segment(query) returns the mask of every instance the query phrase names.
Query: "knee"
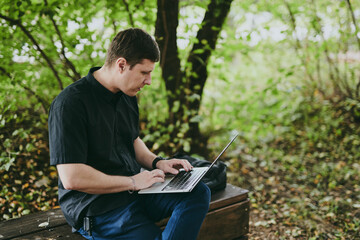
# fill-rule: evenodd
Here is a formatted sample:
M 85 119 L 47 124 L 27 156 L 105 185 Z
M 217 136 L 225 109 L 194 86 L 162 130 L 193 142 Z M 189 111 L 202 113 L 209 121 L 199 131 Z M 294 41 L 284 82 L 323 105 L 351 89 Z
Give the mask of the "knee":
M 196 186 L 194 193 L 196 195 L 195 198 L 199 200 L 206 208 L 208 208 L 210 203 L 211 197 L 211 192 L 209 188 L 205 183 L 201 182 Z
M 210 202 L 211 196 L 211 192 L 210 188 L 204 183 L 202 182 L 201 181 L 199 185 L 202 189 L 203 187 L 204 195 L 208 201 L 209 202 Z

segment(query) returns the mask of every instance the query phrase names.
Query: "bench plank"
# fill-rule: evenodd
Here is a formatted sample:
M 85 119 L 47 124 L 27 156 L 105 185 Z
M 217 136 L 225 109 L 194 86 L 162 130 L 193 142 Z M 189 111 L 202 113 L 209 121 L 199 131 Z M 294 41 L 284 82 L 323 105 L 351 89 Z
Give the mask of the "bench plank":
M 198 239 L 232 239 L 240 237 L 248 233 L 249 229 L 249 207 L 248 190 L 242 189 L 238 187 L 228 184 L 225 190 L 217 192 L 212 195 L 209 211 L 201 228 Z M 75 239 L 83 239 L 81 235 L 72 233 L 71 228 L 67 223 L 60 209 L 54 209 L 48 211 L 35 213 L 18 218 L 0 222 L 0 240 L 9 239 Z M 169 219 L 165 219 L 156 224 L 164 228 Z M 47 227 L 39 227 L 39 224 L 47 222 L 49 223 Z M 234 222 L 240 224 L 234 229 Z
M 39 232 L 51 228 L 55 228 L 59 226 L 67 224 L 65 218 L 62 213 L 60 208 L 47 211 L 43 212 L 39 212 L 27 215 L 22 217 L 0 222 L 0 238 L 1 240 L 11 238 L 23 236 L 33 233 Z M 39 225 L 46 222 L 49 223 L 47 227 L 39 227 Z
M 50 240 L 54 240 L 58 239 L 60 240 L 64 239 L 75 240 L 82 240 L 86 239 L 79 234 L 77 233 L 72 233 L 71 228 L 67 223 L 66 224 L 53 228 L 49 228 L 45 230 L 27 235 L 14 238 L 10 238 L 13 240 L 43 240 L 45 239 Z
M 248 197 L 248 190 L 229 184 L 228 183 L 225 189 L 226 190 L 215 192 L 211 197 L 211 202 L 209 207 L 209 211 L 224 207 L 229 205 L 232 204 L 246 200 Z

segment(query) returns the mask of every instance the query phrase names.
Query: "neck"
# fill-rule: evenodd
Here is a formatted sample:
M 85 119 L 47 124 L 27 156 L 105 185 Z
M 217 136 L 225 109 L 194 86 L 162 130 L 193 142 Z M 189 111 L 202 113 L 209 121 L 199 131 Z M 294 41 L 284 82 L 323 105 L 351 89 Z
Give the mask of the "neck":
M 103 66 L 101 68 L 93 73 L 94 78 L 102 85 L 110 91 L 114 93 L 116 93 L 120 91 L 120 89 L 116 88 L 113 83 L 114 82 L 116 81 L 113 76 L 116 76 L 116 73 L 114 73 L 114 69 L 109 67 Z

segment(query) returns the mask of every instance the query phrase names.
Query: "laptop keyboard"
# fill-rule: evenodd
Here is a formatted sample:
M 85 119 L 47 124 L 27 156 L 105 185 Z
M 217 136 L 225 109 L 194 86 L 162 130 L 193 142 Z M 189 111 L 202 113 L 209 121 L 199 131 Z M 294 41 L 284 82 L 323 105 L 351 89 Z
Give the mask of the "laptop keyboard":
M 198 175 L 201 174 L 201 171 L 196 171 L 192 170 L 187 172 L 185 171 L 181 171 L 162 189 L 162 191 L 170 190 L 185 189 L 193 184 L 196 180 Z

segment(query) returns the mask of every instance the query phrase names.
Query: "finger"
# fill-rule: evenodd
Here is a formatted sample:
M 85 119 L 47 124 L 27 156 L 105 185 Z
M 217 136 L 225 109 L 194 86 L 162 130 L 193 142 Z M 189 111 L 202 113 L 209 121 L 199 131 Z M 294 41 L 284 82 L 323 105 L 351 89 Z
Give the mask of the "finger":
M 174 175 L 178 174 L 179 171 L 176 169 L 170 166 L 167 168 L 166 167 L 166 172 L 169 173 L 174 174 Z
M 180 166 L 182 166 L 179 161 L 178 159 L 174 159 L 166 161 L 166 165 L 164 165 L 164 169 L 163 169 L 165 173 L 167 173 L 174 174 L 174 175 L 178 174 L 179 171 L 177 170 L 181 168 Z
M 185 170 L 186 171 L 190 171 L 192 168 L 191 164 L 186 160 L 181 160 L 181 164 Z
M 165 173 L 161 170 L 157 169 L 152 171 L 151 172 L 152 176 L 155 177 L 159 177 L 164 178 L 165 177 Z
M 188 168 L 190 170 L 194 169 L 193 168 L 193 167 L 189 161 L 187 160 L 185 160 Z
M 182 159 L 173 159 L 172 163 L 173 167 L 174 165 L 178 165 L 182 166 L 182 168 L 186 169 L 187 167 L 187 162 L 189 161 Z
M 159 169 L 157 169 L 157 173 L 158 175 L 156 176 L 159 176 L 163 178 L 165 177 L 165 175 L 164 171 L 163 171 Z
M 156 177 L 154 178 L 153 179 L 153 183 L 162 182 L 166 181 L 165 180 L 164 178 Z

